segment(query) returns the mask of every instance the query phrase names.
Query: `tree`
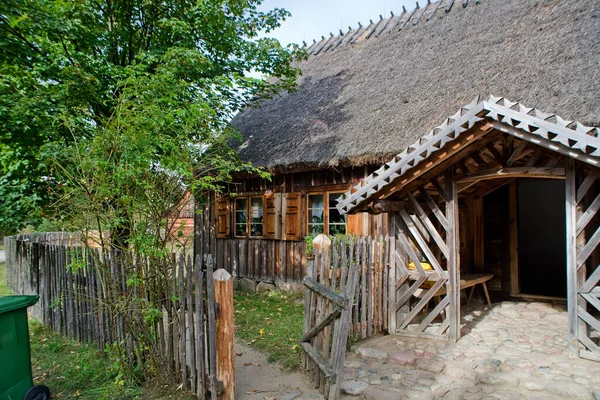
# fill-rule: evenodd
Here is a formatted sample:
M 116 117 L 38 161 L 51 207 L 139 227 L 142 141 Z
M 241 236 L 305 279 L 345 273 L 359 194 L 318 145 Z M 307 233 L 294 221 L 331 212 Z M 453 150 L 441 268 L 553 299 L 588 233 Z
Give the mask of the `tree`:
M 165 362 L 157 348 L 156 330 L 162 323 L 165 305 L 179 301 L 167 295 L 176 275 L 170 242 L 179 229 L 168 225 L 168 217 L 188 190 L 200 197 L 207 191 L 219 190 L 237 170 L 265 174 L 240 160 L 230 145 L 237 133 L 228 125 L 231 117 L 254 99 L 271 96 L 282 90 L 294 90 L 299 70 L 292 62 L 305 54 L 295 46 L 284 48 L 274 39 L 260 38 L 259 33 L 272 31 L 289 14 L 282 9 L 258 12 L 259 0 L 3 0 L 0 9 L 0 231 L 12 231 L 49 215 L 73 224 L 81 230 L 87 247 L 95 240 L 106 255 L 84 249 L 72 269 L 94 257 L 94 270 L 101 276 L 108 301 L 98 304 L 113 321 L 120 317 L 134 346 L 131 358 L 121 364 L 121 376 L 136 381 L 163 373 Z M 114 260 L 122 269 L 127 287 L 114 283 Z M 145 266 L 143 275 L 135 271 L 140 262 Z M 253 71 L 270 79 L 252 77 Z M 111 347 L 121 352 L 121 345 L 116 343 Z
M 82 204 L 99 175 L 121 179 L 121 183 L 142 184 L 149 174 L 162 175 L 194 189 L 213 189 L 234 170 L 250 166 L 241 164 L 228 145 L 235 133 L 228 124 L 231 117 L 254 99 L 272 95 L 281 90 L 293 90 L 299 71 L 291 62 L 304 54 L 295 46 L 284 48 L 274 39 L 260 38 L 261 32 L 269 32 L 289 15 L 285 10 L 258 11 L 259 0 L 115 0 L 5 0 L 0 7 L 0 231 L 13 231 L 28 223 L 35 223 L 59 206 L 73 214 L 73 204 Z M 131 211 L 118 208 L 124 199 L 117 190 L 123 190 L 120 184 L 105 179 L 103 207 L 116 211 L 111 228 L 127 230 L 132 227 L 119 226 L 119 220 Z M 132 186 L 124 200 L 132 202 L 137 189 Z M 248 75 L 252 71 L 275 79 L 259 79 Z M 76 201 L 76 193 L 85 194 Z

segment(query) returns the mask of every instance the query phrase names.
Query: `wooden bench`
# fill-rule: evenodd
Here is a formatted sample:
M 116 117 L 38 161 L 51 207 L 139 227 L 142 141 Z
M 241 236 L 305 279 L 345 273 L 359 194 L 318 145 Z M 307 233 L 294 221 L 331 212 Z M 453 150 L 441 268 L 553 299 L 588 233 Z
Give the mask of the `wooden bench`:
M 461 277 L 460 284 L 460 289 L 461 291 L 468 288 L 471 288 L 467 301 L 467 305 L 469 305 L 475 290 L 476 285 L 481 285 L 483 289 L 489 308 L 493 307 L 492 306 L 487 287 L 486 282 L 492 279 L 495 276 L 492 274 L 488 274 L 481 273 L 477 274 L 471 274 Z M 422 298 L 428 291 L 430 289 L 424 288 L 420 288 L 415 291 L 414 296 L 418 298 Z M 446 287 L 444 286 L 437 291 L 434 297 L 438 297 L 446 294 Z M 432 280 L 430 277 L 428 280 Z

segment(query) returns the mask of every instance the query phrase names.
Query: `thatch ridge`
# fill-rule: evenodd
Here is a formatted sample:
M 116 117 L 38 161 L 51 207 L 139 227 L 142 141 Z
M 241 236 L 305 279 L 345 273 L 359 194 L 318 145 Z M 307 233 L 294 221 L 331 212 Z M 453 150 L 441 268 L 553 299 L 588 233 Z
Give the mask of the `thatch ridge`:
M 382 165 L 379 169 L 338 198 L 337 208 L 342 214 L 355 212 L 361 205 L 368 203 L 387 187 L 403 177 L 405 173 L 415 168 L 433 154 L 441 150 L 448 144 L 454 141 L 478 123 L 487 120 L 498 122 L 496 129 L 521 137 L 516 130 L 521 130 L 531 135 L 522 138 L 594 166 L 600 166 L 600 128 L 586 126 L 576 121 L 567 120 L 555 114 L 550 114 L 501 97 L 491 95 L 483 101 L 479 96 L 470 103 L 462 107 L 454 114 L 446 118 L 443 123 L 418 139 L 390 161 Z
M 468 1 L 468 8 L 455 5 L 446 13 L 450 0 L 443 0 L 388 19 L 383 19 L 342 36 L 331 36 L 308 48 L 312 55 L 300 64 L 303 73 L 297 93 L 287 93 L 261 103 L 261 108 L 247 109 L 234 118 L 233 124 L 242 134 L 244 141 L 240 148 L 240 157 L 257 165 L 280 171 L 380 163 L 389 160 L 416 140 L 415 134 L 431 126 L 477 95 L 496 93 L 545 110 L 551 110 L 590 126 L 600 125 L 600 8 L 600 3 L 595 0 L 566 1 L 550 0 L 498 0 Z

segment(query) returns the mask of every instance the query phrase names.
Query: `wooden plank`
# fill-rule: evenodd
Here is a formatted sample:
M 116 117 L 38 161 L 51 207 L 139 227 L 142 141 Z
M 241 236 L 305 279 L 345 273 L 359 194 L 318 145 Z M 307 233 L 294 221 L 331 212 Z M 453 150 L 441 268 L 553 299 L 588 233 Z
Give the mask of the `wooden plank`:
M 436 281 L 434 285 L 420 300 L 412 309 L 408 314 L 404 320 L 399 326 L 399 329 L 405 329 L 407 326 L 414 318 L 428 303 L 433 297 L 440 288 L 446 283 L 445 279 Z M 451 301 L 450 294 L 446 297 Z
M 525 149 L 529 143 L 528 141 L 522 140 L 510 156 L 507 161 L 507 166 L 510 167 L 519 159 L 521 154 Z
M 579 306 L 578 307 L 578 317 L 584 321 L 589 325 L 595 330 L 600 333 L 600 321 L 599 321 L 587 312 L 583 307 Z
M 367 338 L 367 296 L 367 253 L 366 240 L 365 236 L 360 238 L 361 254 L 361 276 L 360 280 L 361 290 L 361 336 L 363 339 Z
M 440 235 L 435 227 L 422 208 L 418 202 L 410 192 L 407 195 L 411 204 L 419 217 L 421 221 L 444 255 L 447 259 L 449 256 L 449 251 L 443 239 Z
M 213 272 L 214 264 L 210 253 L 207 257 L 207 274 L 206 278 L 207 290 L 208 330 L 208 347 L 207 351 L 209 358 L 209 384 L 211 392 L 211 400 L 217 400 L 217 392 L 216 388 L 218 387 L 217 378 L 217 364 L 216 351 L 217 347 L 216 328 L 215 301 L 215 296 L 213 276 Z
M 367 334 L 369 338 L 373 335 L 374 319 L 373 305 L 374 301 L 373 296 L 373 285 L 374 287 L 373 276 L 374 271 L 373 264 L 373 254 L 372 241 L 368 238 L 366 239 L 367 245 L 367 279 L 366 283 L 367 285 Z
M 577 268 L 578 270 L 582 268 L 587 260 L 596 248 L 600 242 L 600 226 L 592 236 L 588 239 L 586 244 L 581 250 L 577 256 Z
M 512 181 L 509 185 L 509 257 L 510 281 L 510 292 L 511 296 L 517 296 L 520 292 L 520 288 L 518 254 L 518 216 L 517 193 L 517 181 Z
M 419 191 L 431 210 L 438 220 L 442 226 L 444 230 L 448 230 L 448 222 L 445 216 L 439 208 L 437 204 L 422 186 Z
M 206 377 L 205 360 L 205 335 L 204 314 L 203 283 L 202 260 L 203 256 L 196 253 L 194 274 L 195 288 L 194 292 L 195 298 L 195 311 L 196 333 L 195 339 L 196 341 L 196 367 L 197 397 L 203 399 L 206 388 L 205 375 Z
M 576 201 L 578 205 L 581 202 L 589 190 L 596 181 L 600 175 L 600 168 L 592 168 L 590 173 L 586 176 L 584 180 L 581 184 L 577 189 L 576 196 Z
M 594 217 L 597 213 L 600 208 L 600 194 L 598 194 L 592 203 L 588 207 L 586 211 L 579 217 L 576 226 L 576 236 L 579 236 L 584 230 L 589 223 Z
M 388 283 L 388 297 L 387 301 L 388 317 L 388 332 L 392 333 L 396 332 L 396 314 L 395 309 L 396 285 L 396 227 L 395 218 L 397 218 L 397 213 L 388 214 L 389 236 L 388 252 L 389 256 L 388 260 L 389 264 Z
M 333 370 L 326 360 L 324 360 L 315 348 L 310 344 L 302 341 L 301 346 L 305 352 L 316 364 L 319 368 L 325 375 L 328 379 L 336 376 Z
M 382 296 L 383 320 L 383 330 L 386 331 L 388 330 L 388 323 L 389 319 L 388 312 L 388 303 L 389 269 L 389 261 L 390 257 L 389 250 L 389 237 L 386 236 L 383 240 L 382 263 L 383 274 L 382 275 Z
M 569 321 L 569 352 L 572 357 L 577 357 L 579 353 L 579 342 L 577 310 L 577 293 L 578 289 L 577 272 L 576 226 L 576 209 L 577 205 L 576 198 L 576 168 L 575 163 L 572 159 L 566 158 L 566 179 L 565 183 L 566 199 L 566 236 L 567 244 L 566 248 L 567 256 L 567 305 Z
M 305 277 L 303 281 L 304 285 L 316 293 L 328 299 L 336 304 L 340 307 L 344 309 L 348 308 L 348 300 L 342 296 L 338 294 L 329 288 L 310 277 Z
M 187 305 L 186 302 L 187 298 L 186 297 L 184 267 L 185 260 L 183 254 L 180 254 L 178 265 L 178 282 L 177 286 L 178 288 L 179 308 L 178 312 L 179 316 L 179 360 L 181 378 L 183 387 L 188 389 L 188 381 L 186 359 L 186 355 L 187 335 L 185 313 Z
M 447 261 L 448 269 L 448 286 L 447 286 L 449 301 L 449 314 L 447 318 L 449 321 L 449 337 L 452 341 L 460 339 L 460 277 L 459 229 L 458 198 L 456 187 L 456 183 L 453 178 L 453 167 L 446 169 L 445 178 L 449 200 L 446 205 L 446 214 L 449 225 L 446 238 L 447 242 L 447 246 L 450 251 L 450 255 Z
M 472 182 L 479 182 L 484 180 L 514 178 L 533 178 L 556 179 L 564 179 L 565 173 L 564 168 L 544 167 L 513 167 L 511 168 L 504 168 L 482 171 L 458 177 L 457 182 L 458 184 L 462 184 Z
M 450 300 L 448 296 L 445 296 L 428 315 L 422 320 L 417 329 L 417 331 L 423 332 L 429 325 L 449 304 L 449 300 Z
M 431 251 L 429 247 L 426 242 L 417 230 L 412 220 L 405 210 L 401 210 L 399 213 L 419 247 L 419 249 L 424 255 L 435 271 L 442 275 L 444 274 L 443 270 L 441 266 L 438 262 L 435 256 Z M 421 268 L 420 263 L 418 256 L 415 260 L 412 256 L 416 257 L 414 253 L 411 256 L 415 265 L 418 270 Z M 451 223 L 449 225 L 449 232 L 452 228 Z M 408 253 L 409 250 L 405 248 Z
M 188 320 L 187 321 L 187 325 L 189 332 L 189 354 L 186 355 L 187 363 L 189 367 L 189 372 L 190 388 L 193 393 L 197 393 L 196 368 L 196 360 L 195 358 L 196 352 L 195 348 L 197 339 L 194 321 L 194 317 L 193 306 L 194 302 L 193 297 L 192 288 L 194 280 L 193 271 L 193 263 L 191 257 L 188 255 L 186 266 L 186 290 L 187 288 L 186 299 L 187 308 L 186 312 Z
M 214 272 L 213 276 L 214 284 L 214 298 L 215 304 L 219 304 L 219 312 L 216 316 L 216 357 L 217 361 L 216 368 L 216 375 L 219 382 L 222 382 L 223 390 L 218 396 L 219 400 L 235 400 L 235 363 L 234 334 L 233 284 L 233 280 L 228 271 L 222 268 Z

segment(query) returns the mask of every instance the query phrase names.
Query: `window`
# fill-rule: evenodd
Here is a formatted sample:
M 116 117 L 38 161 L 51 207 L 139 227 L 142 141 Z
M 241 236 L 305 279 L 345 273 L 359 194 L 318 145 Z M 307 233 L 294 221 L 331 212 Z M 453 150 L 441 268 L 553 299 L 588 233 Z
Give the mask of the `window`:
M 243 197 L 235 199 L 235 211 L 234 216 L 235 236 L 246 237 L 244 236 L 263 237 L 263 201 L 262 197 Z
M 308 232 L 315 235 L 324 232 L 324 195 L 320 194 L 313 195 L 308 195 Z
M 250 236 L 263 236 L 263 201 L 261 197 L 257 198 L 251 198 L 250 203 Z
M 346 219 L 345 215 L 340 214 L 336 207 L 337 199 L 341 193 L 322 193 L 318 194 L 308 194 L 308 205 L 307 209 L 308 217 L 307 225 L 309 234 L 314 234 L 325 233 L 329 235 L 342 234 L 346 234 Z

